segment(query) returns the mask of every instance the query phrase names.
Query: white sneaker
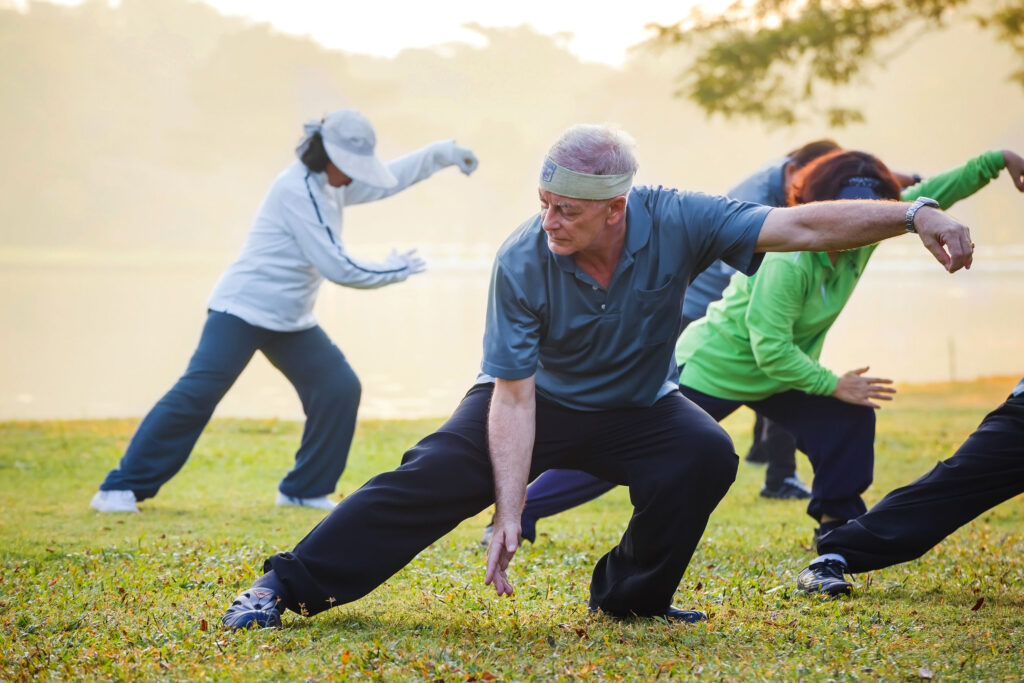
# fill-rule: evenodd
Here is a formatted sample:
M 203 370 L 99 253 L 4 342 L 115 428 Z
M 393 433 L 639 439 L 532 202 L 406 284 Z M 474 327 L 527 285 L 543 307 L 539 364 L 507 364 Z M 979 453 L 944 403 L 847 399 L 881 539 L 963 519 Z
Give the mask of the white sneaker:
M 90 507 L 99 512 L 107 513 L 130 512 L 137 513 L 139 511 L 136 505 L 136 498 L 134 494 L 131 490 L 99 490 L 91 500 Z
M 326 497 L 328 496 L 323 496 L 312 498 L 301 498 L 288 496 L 278 491 L 276 499 L 276 505 L 281 506 L 286 506 L 309 507 L 321 509 L 330 510 L 334 508 L 335 504 Z

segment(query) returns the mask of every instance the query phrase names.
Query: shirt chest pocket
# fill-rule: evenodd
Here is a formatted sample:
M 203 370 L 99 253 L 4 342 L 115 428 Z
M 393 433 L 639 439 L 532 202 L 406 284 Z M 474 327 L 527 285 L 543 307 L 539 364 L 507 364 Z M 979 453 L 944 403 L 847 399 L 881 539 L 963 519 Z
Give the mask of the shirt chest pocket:
M 659 345 L 676 338 L 680 332 L 682 299 L 678 291 L 678 278 L 672 277 L 664 284 L 656 289 L 645 290 L 641 289 L 635 290 L 636 308 L 635 312 L 638 334 L 638 342 L 644 346 Z

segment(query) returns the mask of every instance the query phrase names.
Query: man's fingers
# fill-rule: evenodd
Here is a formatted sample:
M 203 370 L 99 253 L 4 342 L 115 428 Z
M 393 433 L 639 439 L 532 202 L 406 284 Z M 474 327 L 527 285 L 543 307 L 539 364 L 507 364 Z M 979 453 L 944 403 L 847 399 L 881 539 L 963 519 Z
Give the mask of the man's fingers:
M 509 564 L 518 546 L 518 540 L 504 529 L 496 529 L 488 548 L 485 575 L 485 585 L 493 585 L 497 595 L 512 595 L 514 591 L 505 571 Z
M 967 227 L 957 224 L 952 227 L 951 234 L 944 238 L 948 249 L 949 262 L 947 268 L 948 272 L 952 273 L 962 268 L 969 268 L 973 260 L 973 250 Z
M 929 232 L 919 232 L 919 236 L 924 246 L 944 268 L 948 270 L 950 261 L 949 256 L 946 252 L 941 242 L 933 235 Z
M 495 579 L 497 571 L 497 565 L 496 548 L 492 541 L 492 543 L 488 548 L 488 549 L 485 567 L 485 585 L 490 585 Z M 497 584 L 494 585 L 497 589 Z

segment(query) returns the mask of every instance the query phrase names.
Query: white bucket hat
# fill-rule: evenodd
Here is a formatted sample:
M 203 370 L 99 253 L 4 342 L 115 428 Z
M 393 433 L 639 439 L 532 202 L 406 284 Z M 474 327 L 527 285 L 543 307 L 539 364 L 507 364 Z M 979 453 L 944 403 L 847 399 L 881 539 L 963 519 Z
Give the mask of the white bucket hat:
M 359 112 L 351 109 L 342 109 L 327 114 L 322 121 L 309 121 L 304 126 L 306 137 L 299 146 L 299 150 L 304 150 L 314 132 L 320 132 L 327 156 L 338 169 L 353 179 L 375 187 L 390 188 L 397 185 L 398 181 L 390 171 L 374 154 L 376 139 L 374 130 L 368 119 Z

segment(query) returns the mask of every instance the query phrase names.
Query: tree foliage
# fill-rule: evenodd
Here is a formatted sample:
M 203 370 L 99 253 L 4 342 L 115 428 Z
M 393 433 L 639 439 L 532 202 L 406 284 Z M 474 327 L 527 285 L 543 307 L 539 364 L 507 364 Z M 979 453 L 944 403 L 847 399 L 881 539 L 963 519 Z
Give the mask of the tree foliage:
M 774 125 L 791 125 L 808 118 L 823 118 L 831 125 L 840 126 L 864 119 L 858 109 L 818 103 L 820 92 L 855 82 L 867 66 L 883 64 L 922 35 L 967 18 L 1013 48 L 1021 67 L 1008 76 L 1024 88 L 1024 0 L 737 0 L 722 13 L 712 15 L 695 8 L 687 18 L 673 25 L 652 25 L 655 34 L 647 43 L 655 48 L 689 48 L 694 51 L 691 63 L 682 75 L 678 95 L 691 99 L 708 113 L 759 119 Z

